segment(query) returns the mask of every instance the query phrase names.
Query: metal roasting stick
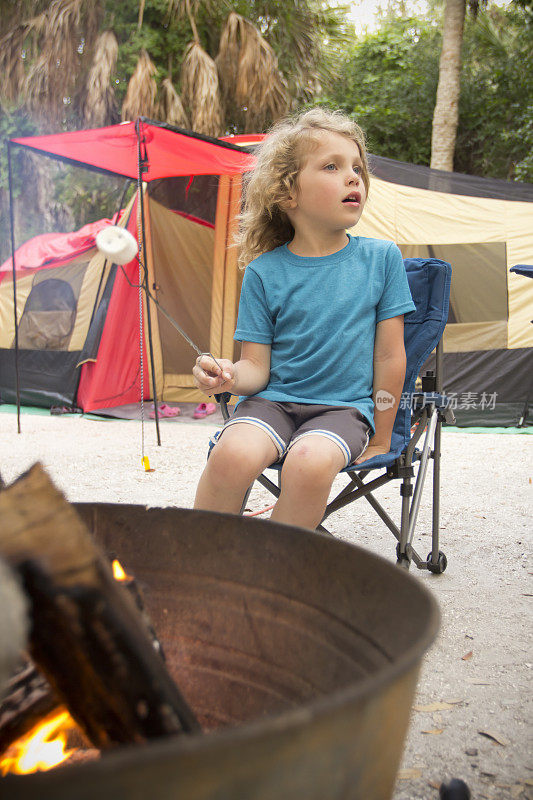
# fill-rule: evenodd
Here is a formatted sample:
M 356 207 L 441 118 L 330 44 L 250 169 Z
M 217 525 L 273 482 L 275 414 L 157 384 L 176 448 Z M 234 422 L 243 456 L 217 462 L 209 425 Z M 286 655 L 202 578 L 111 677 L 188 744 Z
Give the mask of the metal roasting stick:
M 138 242 L 140 235 L 137 241 L 128 230 L 115 225 L 110 225 L 99 232 L 96 237 L 96 244 L 99 250 L 104 254 L 107 259 L 120 266 L 129 284 L 133 286 L 122 266 L 135 258 L 147 277 L 147 271 L 142 259 L 140 258 Z M 211 352 L 202 351 L 152 294 L 148 288 L 147 281 L 142 282 L 140 277 L 138 289 L 144 288 L 146 294 L 171 324 L 178 332 L 197 353 L 200 358 L 205 355 L 211 357 L 223 374 L 223 369 L 217 360 Z
M 150 292 L 147 287 L 144 287 L 149 298 L 154 302 L 157 307 L 173 326 L 194 350 L 198 353 L 199 357 L 206 355 L 212 358 L 221 371 L 221 376 L 224 376 L 224 370 L 210 351 L 209 352 L 201 351 L 199 347 L 195 344 L 185 331 L 179 325 Z
M 223 373 L 223 369 L 211 352 L 202 351 L 164 308 L 151 293 L 146 287 L 147 294 L 161 312 L 178 332 L 197 353 L 200 357 L 206 355 L 211 357 L 215 363 L 221 370 Z

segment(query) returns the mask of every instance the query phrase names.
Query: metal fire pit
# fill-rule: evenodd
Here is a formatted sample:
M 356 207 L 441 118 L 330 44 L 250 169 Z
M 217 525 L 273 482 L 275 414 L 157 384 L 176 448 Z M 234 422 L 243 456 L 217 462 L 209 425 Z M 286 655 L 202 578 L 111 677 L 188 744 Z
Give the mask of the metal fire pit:
M 329 537 L 269 522 L 213 513 L 105 504 L 80 504 L 76 506 L 105 550 L 116 554 L 127 571 L 136 577 L 166 655 L 168 667 L 207 733 L 159 740 L 143 746 L 121 747 L 95 762 L 68 766 L 45 773 L 0 779 L 0 795 L 15 800 L 96 800 L 300 800 L 390 800 L 402 752 L 420 663 L 438 628 L 437 603 L 416 579 L 371 553 Z

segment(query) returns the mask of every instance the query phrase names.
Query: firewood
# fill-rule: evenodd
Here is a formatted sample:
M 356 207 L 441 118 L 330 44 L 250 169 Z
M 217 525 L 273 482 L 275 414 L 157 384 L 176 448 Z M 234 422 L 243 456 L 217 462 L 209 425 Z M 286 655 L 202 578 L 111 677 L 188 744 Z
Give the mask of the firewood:
M 25 658 L 12 675 L 4 689 L 4 696 L 0 703 L 0 754 L 4 752 L 14 741 L 28 732 L 48 714 L 61 705 L 61 701 L 46 679 L 29 658 Z
M 131 596 L 113 577 L 111 568 L 75 510 L 55 487 L 41 466 L 37 464 L 0 493 L 0 556 L 20 574 L 31 604 L 30 655 L 94 746 L 103 750 L 120 743 L 145 741 L 151 738 L 199 730 L 198 723 L 155 649 L 142 618 Z

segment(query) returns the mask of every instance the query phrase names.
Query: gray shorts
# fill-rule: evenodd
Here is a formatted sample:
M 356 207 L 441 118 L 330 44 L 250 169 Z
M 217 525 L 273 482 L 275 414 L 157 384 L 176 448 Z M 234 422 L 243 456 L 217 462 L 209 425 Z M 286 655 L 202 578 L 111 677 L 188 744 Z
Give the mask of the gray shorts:
M 364 452 L 368 445 L 371 427 L 363 415 L 353 407 L 302 404 L 290 402 L 276 402 L 260 397 L 251 397 L 239 403 L 233 414 L 216 437 L 217 440 L 227 427 L 240 423 L 252 424 L 264 430 L 274 443 L 278 452 L 278 461 L 282 460 L 290 448 L 304 436 L 311 434 L 319 434 L 333 441 L 341 450 L 345 457 L 345 467 L 350 465 Z

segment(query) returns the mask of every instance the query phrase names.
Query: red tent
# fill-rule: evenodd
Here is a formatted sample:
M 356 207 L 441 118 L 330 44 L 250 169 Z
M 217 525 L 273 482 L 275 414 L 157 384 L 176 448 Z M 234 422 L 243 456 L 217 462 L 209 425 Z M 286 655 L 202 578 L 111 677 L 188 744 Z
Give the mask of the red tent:
M 89 223 L 75 232 L 59 233 L 48 233 L 37 235 L 26 242 L 17 249 L 15 259 L 17 272 L 22 275 L 27 271 L 59 266 L 88 251 L 95 246 L 95 237 L 100 230 L 115 222 L 109 219 L 102 219 L 93 223 Z M 12 258 L 10 256 L 0 267 L 0 283 L 4 277 L 12 274 L 13 268 Z
M 253 156 L 239 147 L 228 142 L 183 130 L 164 124 L 141 118 L 135 122 L 127 122 L 103 128 L 69 132 L 44 136 L 17 138 L 10 140 L 15 144 L 50 155 L 80 166 L 89 166 L 112 174 L 137 179 L 139 170 L 139 151 L 143 162 L 142 180 L 147 182 L 157 179 L 183 175 L 238 174 L 250 169 L 253 164 Z
M 201 230 L 214 234 L 213 274 L 203 276 L 204 286 L 211 280 L 214 293 L 228 268 L 227 250 L 232 237 L 229 232 L 231 219 L 238 211 L 240 200 L 240 175 L 254 164 L 254 156 L 241 146 L 141 118 L 135 121 L 102 128 L 10 140 L 9 146 L 38 152 L 70 164 L 159 186 L 166 179 L 179 179 L 187 185 L 186 196 L 193 178 L 198 183 L 216 175 L 219 187 L 215 198 L 217 225 L 213 216 L 209 227 L 186 208 L 171 208 L 192 225 L 199 222 L 188 241 L 202 238 Z M 91 319 L 87 341 L 76 353 L 71 341 L 61 351 L 57 343 L 46 346 L 47 353 L 31 350 L 35 338 L 34 325 L 40 311 L 33 310 L 24 321 L 31 329 L 30 344 L 20 348 L 20 385 L 24 402 L 42 405 L 68 401 L 58 392 L 50 391 L 51 382 L 76 368 L 76 403 L 86 410 L 137 402 L 139 398 L 139 333 L 138 264 L 134 260 L 122 270 L 115 269 L 107 297 L 102 286 L 95 293 L 93 310 L 83 312 Z M 15 383 L 12 331 L 0 345 L 0 360 L 7 360 L 1 387 L 2 398 L 12 402 L 9 386 Z M 230 342 L 227 332 L 234 320 L 222 323 L 215 312 L 208 324 L 220 327 L 220 332 L 207 331 L 207 345 L 222 351 L 222 340 Z M 155 287 L 149 225 L 143 235 L 148 247 L 146 261 L 151 274 L 145 273 L 145 285 Z M 169 292 L 183 291 L 183 277 L 172 286 L 170 277 L 163 305 L 175 302 Z M 133 234 L 138 234 L 137 208 L 135 204 L 125 222 Z M 46 236 L 27 244 L 27 248 L 39 249 L 51 241 Z M 170 372 L 185 373 L 185 358 L 170 365 Z M 152 391 L 146 369 L 142 390 L 145 398 L 151 397 Z M 23 246 L 16 252 L 17 282 L 22 269 Z M 179 373 L 182 400 L 192 389 Z M 75 250 L 76 244 L 66 233 L 62 244 Z M 191 250 L 187 276 L 197 269 Z M 145 325 L 150 324 L 149 305 L 145 303 Z M 80 302 L 70 297 L 71 308 L 80 308 Z M 235 283 L 236 265 L 231 264 L 231 280 Z M 155 324 L 164 330 L 165 322 L 158 320 L 156 311 Z M 47 358 L 46 369 L 40 366 L 39 356 Z M 181 255 L 175 270 L 185 269 Z M 101 328 L 95 338 L 93 328 L 99 321 Z M 189 308 L 180 307 L 179 313 L 186 317 Z M 102 324 L 102 303 L 105 303 L 105 322 Z M 138 193 L 136 202 L 144 203 L 143 194 Z M 232 304 L 233 298 L 228 295 L 223 302 Z M 87 283 L 77 279 L 84 292 Z M 38 385 L 45 372 L 42 390 Z M 145 364 L 151 348 L 146 347 Z M 53 367 L 63 359 L 63 366 Z M 41 296 L 45 294 L 45 287 L 41 287 Z M 80 254 L 86 245 L 80 244 Z M 154 374 L 153 359 L 150 372 Z M 167 393 L 164 398 L 174 399 Z

